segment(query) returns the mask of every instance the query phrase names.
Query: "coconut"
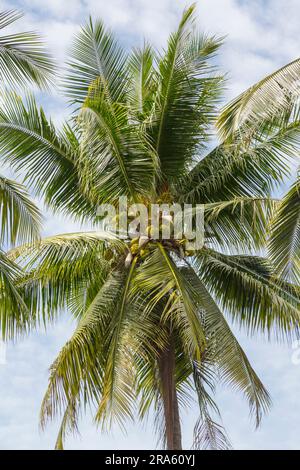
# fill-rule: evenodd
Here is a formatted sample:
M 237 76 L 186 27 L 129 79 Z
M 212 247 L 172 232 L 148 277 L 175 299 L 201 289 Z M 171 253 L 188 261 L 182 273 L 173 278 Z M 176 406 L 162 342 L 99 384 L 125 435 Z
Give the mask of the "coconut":
M 136 254 L 138 252 L 139 248 L 138 242 L 135 243 L 130 246 L 130 250 L 132 254 Z
M 131 246 L 135 244 L 138 244 L 139 240 L 139 237 L 135 237 L 137 238 L 133 238 L 130 243 Z

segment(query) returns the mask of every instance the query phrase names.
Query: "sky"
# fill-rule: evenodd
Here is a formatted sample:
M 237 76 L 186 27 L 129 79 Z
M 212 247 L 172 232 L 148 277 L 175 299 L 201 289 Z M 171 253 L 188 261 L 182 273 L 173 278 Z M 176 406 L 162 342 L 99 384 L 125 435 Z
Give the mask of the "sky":
M 227 73 L 228 80 L 226 96 L 230 99 L 264 76 L 299 56 L 299 38 L 300 16 L 299 0 L 201 0 L 197 2 L 198 24 L 202 31 L 227 37 L 217 62 L 221 70 Z M 87 19 L 89 15 L 103 19 L 107 25 L 114 29 L 125 47 L 139 46 L 145 38 L 153 43 L 157 48 L 164 47 L 169 33 L 176 28 L 183 8 L 188 4 L 185 0 L 48 0 L 44 2 L 37 0 L 11 1 L 0 1 L 0 10 L 15 8 L 23 11 L 25 15 L 18 23 L 18 29 L 38 31 L 42 33 L 58 63 L 63 63 L 72 36 Z M 236 393 L 224 388 L 218 389 L 216 399 L 223 417 L 223 421 L 235 449 L 300 449 L 300 348 L 297 344 L 291 345 L 271 343 L 262 338 L 248 338 L 243 332 L 234 330 L 254 367 L 272 396 L 273 406 L 259 430 L 255 431 L 253 422 L 249 419 L 247 403 Z M 43 433 L 38 428 L 39 407 L 47 384 L 48 369 L 75 326 L 67 314 L 63 314 L 57 324 L 47 330 L 35 333 L 15 344 L 9 344 L 6 349 L 6 361 L 2 360 L 0 346 L 0 449 L 51 449 L 54 445 L 59 422 L 52 423 Z M 117 428 L 113 428 L 112 434 L 101 434 L 89 415 L 82 418 L 80 424 L 80 437 L 69 437 L 65 445 L 69 449 L 151 449 L 156 447 L 156 439 L 150 422 L 145 425 L 129 424 L 125 435 Z M 56 123 L 62 122 L 68 111 L 65 102 L 57 92 L 51 96 L 37 95 Z M 44 228 L 45 235 L 79 230 L 73 222 L 47 213 Z M 185 448 L 190 448 L 193 424 L 198 413 L 195 406 L 185 412 L 182 421 Z

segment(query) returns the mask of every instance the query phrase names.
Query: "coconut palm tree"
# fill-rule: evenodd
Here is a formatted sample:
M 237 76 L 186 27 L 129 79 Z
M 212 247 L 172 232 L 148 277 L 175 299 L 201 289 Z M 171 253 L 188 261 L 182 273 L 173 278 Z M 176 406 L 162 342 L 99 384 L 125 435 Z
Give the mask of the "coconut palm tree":
M 2 332 L 3 337 L 14 336 L 16 323 L 23 322 L 23 316 L 29 313 L 14 284 L 16 277 L 20 275 L 20 268 L 14 263 L 8 259 L 3 250 L 3 246 L 13 245 L 32 241 L 38 237 L 41 223 L 41 216 L 39 210 L 30 199 L 24 186 L 4 176 L 0 176 L 0 217 L 1 221 L 0 242 L 0 281 L 1 290 Z M 42 43 L 37 34 L 30 32 L 0 35 L 0 85 L 3 89 L 6 85 L 15 86 L 33 83 L 42 88 L 47 88 L 51 79 L 52 63 Z M 4 29 L 19 19 L 23 15 L 13 10 L 0 12 L 0 30 Z M 15 319 L 12 325 L 9 320 L 9 313 L 14 312 Z
M 225 108 L 219 118 L 219 126 L 223 137 L 229 139 L 239 130 L 247 130 L 250 134 L 265 126 L 278 129 L 288 127 L 294 140 L 296 169 L 299 165 L 299 136 L 297 130 L 299 124 L 300 70 L 300 60 L 297 59 L 268 76 L 247 90 Z M 298 174 L 290 188 L 278 206 L 272 223 L 269 247 L 270 255 L 281 276 L 299 284 L 300 268 L 300 180 Z M 296 173 L 294 164 L 291 169 Z
M 51 367 L 49 385 L 42 404 L 41 426 L 58 414 L 62 417 L 56 447 L 61 449 L 67 433 L 76 430 L 80 408 L 89 405 L 94 409 L 96 422 L 107 428 L 115 421 L 123 426 L 127 419 L 144 418 L 155 411 L 157 432 L 168 449 L 182 449 L 180 409 L 196 398 L 199 405 L 199 417 L 195 426 L 194 447 L 199 448 L 228 448 L 230 444 L 222 426 L 218 421 L 219 410 L 212 397 L 216 383 L 221 382 L 245 395 L 257 426 L 270 404 L 270 397 L 248 360 L 225 318 L 225 314 L 251 333 L 260 332 L 288 338 L 296 334 L 299 317 L 299 288 L 278 278 L 272 265 L 267 259 L 254 255 L 266 245 L 267 226 L 278 204 L 270 198 L 274 184 L 280 183 L 286 168 L 285 158 L 294 156 L 294 140 L 299 131 L 296 125 L 291 131 L 289 124 L 258 128 L 251 137 L 241 130 L 209 151 L 210 139 L 217 116 L 223 81 L 211 63 L 221 43 L 220 39 L 199 34 L 193 26 L 194 6 L 185 10 L 177 30 L 170 36 L 166 50 L 159 54 L 148 44 L 127 54 L 100 21 L 90 21 L 75 37 L 64 84 L 66 94 L 73 105 L 71 120 L 58 131 L 31 95 L 24 101 L 15 94 L 8 93 L 0 110 L 0 154 L 14 168 L 22 168 L 28 182 L 52 209 L 72 216 L 79 221 L 94 224 L 94 231 L 56 235 L 16 248 L 9 253 L 9 260 L 19 260 L 26 273 L 18 277 L 17 287 L 31 313 L 14 327 L 17 332 L 28 331 L 43 322 L 51 322 L 65 308 L 77 319 L 77 327 Z M 153 237 L 152 226 L 147 228 L 147 235 L 134 240 L 116 235 L 105 229 L 96 211 L 99 205 L 108 203 L 118 207 L 120 196 L 126 196 L 130 204 L 143 203 L 147 208 L 153 203 L 201 204 L 205 213 L 204 246 L 191 252 L 185 236 Z M 8 312 L 10 324 L 15 324 L 14 312 Z M 124 215 L 122 211 L 116 217 L 119 222 Z

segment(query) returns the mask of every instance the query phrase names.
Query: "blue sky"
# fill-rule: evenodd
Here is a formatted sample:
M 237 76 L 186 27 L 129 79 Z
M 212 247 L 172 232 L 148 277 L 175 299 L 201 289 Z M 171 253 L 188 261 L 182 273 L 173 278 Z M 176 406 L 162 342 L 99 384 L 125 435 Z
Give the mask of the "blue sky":
M 299 0 L 256 0 L 248 1 L 226 0 L 202 0 L 198 2 L 198 22 L 203 31 L 228 36 L 220 56 L 219 65 L 229 76 L 227 98 L 232 97 L 268 73 L 299 56 L 299 29 L 300 23 Z M 18 28 L 40 31 L 45 37 L 54 56 L 62 64 L 71 38 L 88 16 L 100 17 L 117 32 L 125 46 L 139 45 L 145 37 L 158 47 L 164 46 L 169 32 L 175 28 L 186 1 L 176 0 L 49 0 L 43 4 L 40 0 L 0 1 L 1 9 L 16 8 L 23 10 L 26 16 L 19 22 Z M 293 363 L 291 346 L 269 343 L 263 339 L 249 339 L 241 332 L 236 332 L 252 363 L 272 395 L 273 407 L 258 431 L 254 431 L 253 423 L 249 419 L 247 405 L 243 399 L 229 390 L 218 389 L 217 400 L 222 413 L 224 423 L 235 449 L 300 449 L 300 366 Z M 8 345 L 6 364 L 0 366 L 0 449 L 42 449 L 53 448 L 58 423 L 54 423 L 42 434 L 38 428 L 39 406 L 47 383 L 48 369 L 65 340 L 69 337 L 74 326 L 67 315 L 62 315 L 56 326 L 45 332 L 36 333 L 18 343 Z M 102 435 L 92 423 L 92 417 L 83 417 L 80 424 L 81 438 L 68 438 L 66 448 L 83 449 L 114 449 L 153 448 L 157 442 L 150 425 L 129 425 L 125 437 L 116 427 L 111 435 Z M 56 122 L 60 123 L 68 113 L 63 99 L 56 94 L 50 97 L 40 96 L 43 103 Z M 79 228 L 70 221 L 48 214 L 44 229 L 45 235 L 72 231 Z M 191 442 L 192 426 L 198 411 L 195 407 L 186 412 L 183 418 L 184 443 L 187 449 Z

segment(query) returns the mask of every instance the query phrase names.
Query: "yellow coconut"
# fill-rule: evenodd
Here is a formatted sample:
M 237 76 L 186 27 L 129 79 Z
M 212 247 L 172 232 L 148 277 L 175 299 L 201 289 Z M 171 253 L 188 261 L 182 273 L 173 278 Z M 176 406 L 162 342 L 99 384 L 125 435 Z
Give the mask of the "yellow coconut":
M 133 238 L 130 243 L 131 246 L 139 243 L 139 237 L 135 237 L 137 238 Z
M 130 250 L 132 254 L 136 254 L 138 252 L 139 248 L 138 242 L 135 242 L 137 243 L 131 245 L 130 248 Z
M 194 254 L 194 250 L 185 250 L 185 256 L 193 256 Z

